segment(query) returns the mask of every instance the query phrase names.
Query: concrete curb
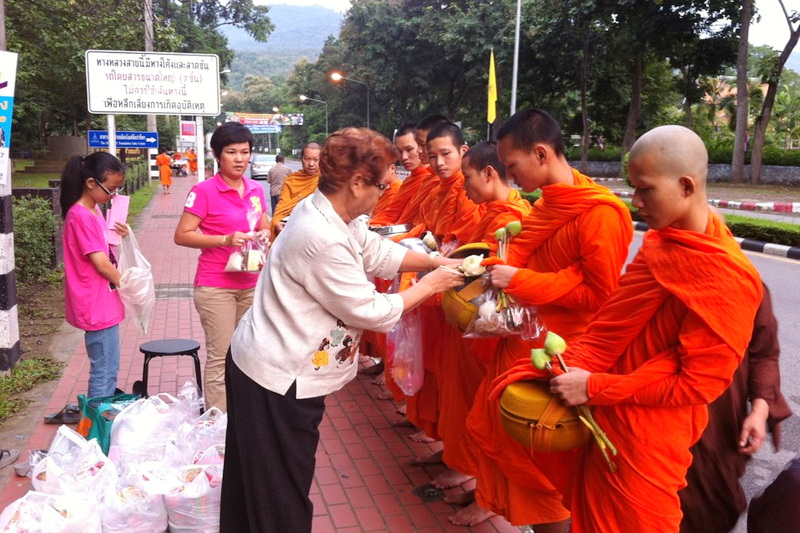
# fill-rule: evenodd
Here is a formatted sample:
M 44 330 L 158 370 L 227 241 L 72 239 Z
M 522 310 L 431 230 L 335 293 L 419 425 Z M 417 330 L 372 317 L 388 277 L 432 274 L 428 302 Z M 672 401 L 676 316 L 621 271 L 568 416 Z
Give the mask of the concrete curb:
M 744 250 L 797 260 L 800 260 L 800 247 L 774 244 L 750 239 L 735 237 L 740 246 Z M 639 231 L 648 231 L 649 227 L 646 222 L 634 221 L 634 230 Z
M 709 199 L 708 204 L 720 208 L 749 211 L 771 213 L 800 213 L 800 202 L 752 202 L 734 201 L 715 199 Z M 633 198 L 633 191 L 621 191 L 613 190 L 612 193 L 621 198 Z

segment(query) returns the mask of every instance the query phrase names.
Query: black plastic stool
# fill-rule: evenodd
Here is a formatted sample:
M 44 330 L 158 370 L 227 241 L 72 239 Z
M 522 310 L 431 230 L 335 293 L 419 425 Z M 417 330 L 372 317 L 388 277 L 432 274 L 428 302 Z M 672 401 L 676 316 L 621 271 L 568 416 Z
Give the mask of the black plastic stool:
M 194 340 L 182 339 L 164 339 L 146 342 L 142 344 L 139 349 L 144 355 L 142 381 L 136 381 L 133 386 L 133 392 L 144 397 L 148 397 L 147 389 L 148 383 L 148 370 L 149 364 L 152 359 L 157 357 L 186 355 L 194 358 L 194 362 L 197 384 L 202 397 L 202 388 L 201 369 L 198 351 L 200 347 L 200 343 Z

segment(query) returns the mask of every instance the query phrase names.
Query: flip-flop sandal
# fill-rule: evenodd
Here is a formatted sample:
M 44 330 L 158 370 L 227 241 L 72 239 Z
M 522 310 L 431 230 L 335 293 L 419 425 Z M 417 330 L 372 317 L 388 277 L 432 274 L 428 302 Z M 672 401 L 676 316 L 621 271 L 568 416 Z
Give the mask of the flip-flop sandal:
M 0 468 L 7 466 L 17 461 L 19 457 L 20 452 L 16 449 L 0 449 Z
M 68 404 L 57 413 L 43 417 L 46 424 L 67 424 L 69 425 L 76 424 L 80 421 L 81 415 L 79 407 L 77 404 Z
M 34 456 L 39 456 L 37 462 L 46 456 L 49 450 L 43 449 L 36 449 L 34 450 L 30 450 L 29 453 L 28 458 L 24 461 L 19 462 L 14 466 L 16 475 L 22 477 L 29 476 L 32 470 L 33 466 L 31 461 Z

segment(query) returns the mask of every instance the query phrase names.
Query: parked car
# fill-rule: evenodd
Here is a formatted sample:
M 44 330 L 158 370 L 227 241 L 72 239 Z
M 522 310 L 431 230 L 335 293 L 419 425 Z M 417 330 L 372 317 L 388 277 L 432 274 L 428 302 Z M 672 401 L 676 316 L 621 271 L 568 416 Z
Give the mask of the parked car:
M 252 156 L 251 163 L 251 173 L 252 179 L 266 179 L 269 171 L 276 163 L 276 156 L 269 154 L 256 154 Z

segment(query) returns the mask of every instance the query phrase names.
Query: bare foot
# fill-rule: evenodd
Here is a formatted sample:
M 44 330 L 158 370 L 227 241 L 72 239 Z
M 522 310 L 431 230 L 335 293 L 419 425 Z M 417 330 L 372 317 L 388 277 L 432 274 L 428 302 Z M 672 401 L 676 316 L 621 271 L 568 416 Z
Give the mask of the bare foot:
M 384 386 L 386 382 L 385 372 L 379 375 L 373 380 L 373 384 L 380 386 Z
M 435 442 L 437 439 L 427 436 L 424 431 L 420 431 L 413 434 L 409 437 L 412 441 L 420 443 L 428 443 Z
M 388 391 L 382 391 L 382 392 L 378 394 L 377 399 L 382 400 L 392 400 L 394 397 L 392 393 Z
M 442 458 L 443 453 L 441 450 L 426 456 L 420 456 L 411 461 L 411 465 L 421 466 L 425 466 L 443 463 Z
M 413 427 L 413 424 L 406 418 L 404 417 L 399 419 L 395 420 L 390 423 L 391 427 Z
M 460 486 L 473 478 L 473 477 L 449 468 L 446 469 L 446 470 L 435 477 L 431 482 L 432 485 L 440 489 L 446 489 Z
M 444 496 L 443 500 L 445 503 L 457 505 L 467 505 L 475 502 L 475 489 L 464 492 L 454 492 L 453 494 Z
M 479 507 L 477 503 L 474 502 L 456 513 L 448 518 L 448 520 L 455 525 L 471 527 L 479 524 L 496 515 L 493 512 Z
M 407 412 L 407 406 L 404 402 L 400 407 L 397 408 L 396 412 L 401 415 L 406 416 Z

